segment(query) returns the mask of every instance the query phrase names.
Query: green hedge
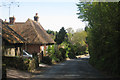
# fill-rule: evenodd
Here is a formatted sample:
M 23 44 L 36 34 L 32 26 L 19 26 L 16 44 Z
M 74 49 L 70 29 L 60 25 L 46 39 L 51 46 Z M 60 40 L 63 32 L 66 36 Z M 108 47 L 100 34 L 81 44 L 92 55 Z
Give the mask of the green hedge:
M 62 48 L 59 49 L 61 53 L 61 55 L 64 61 L 66 58 L 66 50 Z
M 83 20 L 88 22 L 89 23 L 87 27 L 86 25 L 85 31 L 86 29 L 88 36 L 87 40 L 90 56 L 90 63 L 98 69 L 108 74 L 115 76 L 120 76 L 120 47 L 120 21 L 120 2 L 113 2 L 107 3 L 109 2 L 100 3 L 95 2 L 97 3 L 92 2 L 94 3 L 79 3 L 77 4 L 79 11 L 79 13 L 78 14 L 80 19 L 84 19 Z
M 28 65 L 26 64 L 28 63 L 27 61 L 25 65 L 23 58 L 19 57 L 13 57 L 3 56 L 2 60 L 3 58 L 3 63 L 6 64 L 6 67 L 11 67 L 22 70 L 27 70 Z
M 44 56 L 41 62 L 46 64 L 51 65 L 52 63 L 52 59 L 48 56 Z
M 6 64 L 6 67 L 10 67 L 15 68 L 21 70 L 25 70 L 30 71 L 36 68 L 36 66 L 39 67 L 36 65 L 36 61 L 33 57 L 33 59 L 26 59 L 28 58 L 23 59 L 22 57 L 13 57 L 3 56 L 2 60 L 3 58 L 3 63 Z

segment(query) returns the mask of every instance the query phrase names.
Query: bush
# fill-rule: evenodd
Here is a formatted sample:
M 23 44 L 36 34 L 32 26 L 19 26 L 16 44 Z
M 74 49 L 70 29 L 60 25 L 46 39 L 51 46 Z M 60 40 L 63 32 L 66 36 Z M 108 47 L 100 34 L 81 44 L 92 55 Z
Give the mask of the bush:
M 49 46 L 48 48 L 48 52 L 49 56 L 51 59 L 52 60 L 51 63 L 54 63 L 59 62 L 63 60 L 62 53 L 61 53 L 59 49 L 58 51 L 58 45 L 52 45 L 52 47 Z
M 66 57 L 66 50 L 62 48 L 58 49 L 60 50 L 62 58 L 65 59 Z
M 41 62 L 46 64 L 51 65 L 52 63 L 52 59 L 48 56 L 44 56 Z
M 79 18 L 83 19 L 83 21 L 87 21 L 89 23 L 86 29 L 88 36 L 87 40 L 89 48 L 90 58 L 90 63 L 97 68 L 102 71 L 104 71 L 114 76 L 115 75 L 116 77 L 116 75 L 120 76 L 120 68 L 119 70 L 120 64 L 120 57 L 119 59 L 120 54 L 120 50 L 119 46 L 120 42 L 120 26 L 119 22 L 120 20 L 120 16 L 114 16 L 116 15 L 120 15 L 120 2 L 113 3 L 109 3 L 105 2 L 107 3 L 80 3 L 77 5 L 80 11 L 78 14 L 79 14 Z M 90 7 L 92 8 L 89 8 Z M 106 14 L 108 15 L 105 15 Z
M 36 68 L 36 64 L 34 63 L 36 63 L 35 59 L 31 59 L 33 60 L 30 60 L 28 70 L 30 71 L 35 69 Z
M 6 64 L 6 67 L 11 67 L 22 70 L 27 70 L 28 65 L 26 64 L 24 64 L 24 60 L 20 57 L 13 57 L 3 56 L 2 60 L 3 58 L 3 63 Z
M 72 59 L 76 59 L 76 58 L 75 54 L 70 52 L 68 55 L 69 58 Z
M 39 66 L 37 65 L 36 64 L 36 60 L 34 59 L 30 59 L 24 58 L 24 59 L 21 57 L 13 57 L 3 56 L 2 60 L 3 58 L 3 63 L 6 64 L 6 67 L 10 67 L 15 68 L 21 70 L 25 70 L 30 71 L 36 68 L 37 67 Z
M 32 59 L 35 64 L 35 68 L 39 67 L 39 64 L 38 57 L 37 53 L 32 53 L 33 55 L 33 59 Z
M 75 46 L 74 46 L 71 44 L 70 43 L 68 47 L 71 49 L 68 50 L 69 54 L 68 52 L 68 57 L 71 59 L 75 59 L 76 57 L 76 50 Z

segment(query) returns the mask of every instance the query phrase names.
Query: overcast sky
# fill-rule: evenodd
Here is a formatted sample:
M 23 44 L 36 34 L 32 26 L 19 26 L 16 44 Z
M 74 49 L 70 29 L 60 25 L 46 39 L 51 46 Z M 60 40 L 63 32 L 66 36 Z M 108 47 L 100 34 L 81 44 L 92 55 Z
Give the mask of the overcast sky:
M 48 29 L 56 31 L 60 31 L 58 30 L 62 27 L 65 27 L 66 30 L 67 28 L 71 27 L 75 30 L 79 28 L 80 28 L 84 29 L 85 25 L 84 21 L 83 23 L 79 18 L 78 20 L 78 15 L 76 15 L 78 9 L 77 8 L 76 3 L 80 2 L 78 1 L 80 0 L 7 0 L 3 2 L 0 2 L 1 7 L 0 8 L 0 18 L 4 20 L 7 19 L 8 22 L 9 20 L 9 11 L 8 4 L 10 4 L 10 2 L 14 2 L 15 3 L 11 5 L 10 12 L 10 16 L 13 16 L 14 15 L 16 19 L 16 22 L 24 22 L 29 18 L 33 20 L 33 18 L 36 12 L 37 14 L 38 12 L 39 20 L 40 24 L 44 27 L 43 28 L 47 30 Z M 4 4 L 8 6 L 6 6 L 2 5 Z M 18 5 L 18 4 L 19 4 L 19 8 Z M 18 2 L 20 3 L 16 3 Z

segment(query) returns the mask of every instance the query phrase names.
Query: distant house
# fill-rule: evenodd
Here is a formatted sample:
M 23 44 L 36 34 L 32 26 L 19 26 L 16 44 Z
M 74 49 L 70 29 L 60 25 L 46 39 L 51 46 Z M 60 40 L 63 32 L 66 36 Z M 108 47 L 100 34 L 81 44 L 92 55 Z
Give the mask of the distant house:
M 22 47 L 24 44 L 25 43 L 25 39 L 23 38 L 12 29 L 8 26 L 9 25 L 5 23 L 1 20 L 2 21 L 2 25 L 0 26 L 0 30 L 2 30 L 2 33 L 1 31 L 0 35 L 2 38 L 2 51 L 3 55 L 10 56 L 20 56 L 21 50 L 22 52 Z
M 27 42 L 24 47 L 24 49 L 28 52 L 32 54 L 33 53 L 41 53 L 41 51 L 45 50 L 47 45 L 51 45 L 55 43 L 54 41 L 50 36 L 44 29 L 38 21 L 38 16 L 36 16 L 38 15 L 34 16 L 34 20 L 29 19 L 25 22 L 14 22 L 14 25 L 10 26 L 11 28 L 24 38 Z

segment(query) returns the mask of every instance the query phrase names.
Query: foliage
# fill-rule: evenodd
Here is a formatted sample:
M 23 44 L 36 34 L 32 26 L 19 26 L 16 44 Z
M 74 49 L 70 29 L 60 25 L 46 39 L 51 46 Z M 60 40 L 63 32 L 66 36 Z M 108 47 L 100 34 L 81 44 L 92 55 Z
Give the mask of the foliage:
M 48 46 L 47 53 L 48 51 L 48 54 L 52 60 L 52 62 L 59 62 L 64 60 L 69 57 L 69 58 L 74 59 L 72 58 L 76 58 L 76 55 L 84 54 L 85 53 L 87 48 L 86 44 L 86 40 L 87 34 L 86 32 L 80 29 L 81 30 L 77 30 L 77 32 L 73 32 L 75 31 L 71 28 L 68 28 L 66 33 L 66 29 L 65 31 L 63 26 L 58 33 L 56 35 L 56 40 L 55 38 L 57 45 Z
M 56 45 L 48 45 L 47 53 L 50 58 L 52 59 L 52 63 L 54 63 L 62 61 L 64 58 L 62 51 L 59 50 L 59 44 L 61 44 L 64 40 L 65 42 L 66 32 L 64 28 L 65 27 L 62 27 L 59 32 L 55 32 L 51 30 L 47 30 L 48 35 L 49 34 L 54 38 L 52 39 L 56 39 L 55 40 L 57 44 L 58 45 L 54 44 Z M 52 36 L 52 35 L 53 35 L 54 36 Z
M 86 31 L 80 30 L 82 29 L 77 29 L 77 31 L 72 34 L 71 34 L 69 30 L 68 33 L 69 31 L 68 36 L 68 41 L 69 47 L 73 49 L 74 50 L 72 50 L 75 55 L 85 54 L 84 53 L 86 52 L 87 48 L 86 44 L 87 46 L 86 41 L 87 34 Z M 69 29 L 69 28 L 68 27 L 68 29 Z M 71 30 L 72 30 L 72 29 L 71 28 Z
M 53 38 L 51 39 L 55 39 L 55 36 L 57 32 L 53 31 L 48 29 L 48 30 L 45 31 Z
M 84 54 L 87 49 L 86 39 L 87 35 L 86 31 L 80 31 L 82 32 L 78 32 L 74 33 L 72 42 L 75 46 L 76 50 L 76 55 Z
M 28 66 L 28 71 L 31 71 L 37 68 L 39 66 L 37 65 L 36 64 L 36 60 L 34 58 L 31 60 L 29 60 L 28 64 L 27 62 Z M 28 61 L 28 60 L 27 59 L 27 61 Z
M 49 34 L 53 34 L 53 36 L 55 32 L 51 30 L 49 30 L 45 31 Z
M 74 45 L 69 42 L 64 42 L 60 45 L 65 47 L 64 48 L 64 49 L 66 53 L 65 52 L 65 56 L 66 58 L 70 58 L 71 59 L 76 58 L 76 49 Z
M 85 41 L 86 42 L 87 33 L 84 31 L 80 31 L 82 32 L 78 32 L 74 33 L 72 41 L 73 44 L 80 44 L 82 46 L 86 45 Z
M 52 45 L 47 47 L 49 48 L 47 49 L 48 53 L 47 53 L 50 58 L 52 59 L 52 63 L 54 63 L 62 61 L 63 58 L 62 57 L 61 53 L 58 49 L 58 45 Z
M 48 56 L 44 56 L 41 62 L 46 64 L 51 65 L 52 63 L 52 59 Z
M 36 62 L 32 65 L 36 64 L 35 65 L 36 68 L 40 66 L 39 65 L 38 57 L 37 53 L 32 53 L 33 57 L 33 61 L 34 61 Z
M 89 46 L 89 50 L 91 58 L 90 59 L 90 63 L 97 67 L 98 68 L 109 73 L 120 75 L 120 68 L 119 70 L 120 65 L 118 65 L 120 61 L 119 57 L 120 55 L 119 43 L 120 42 L 119 38 L 120 32 L 120 27 L 119 29 L 120 23 L 119 24 L 120 18 L 120 3 L 116 2 L 84 2 L 85 3 L 81 2 L 78 4 L 77 5 L 80 12 L 76 14 L 78 14 L 80 19 L 84 19 L 82 20 L 85 21 L 89 22 L 88 25 L 85 30 L 87 31 L 88 36 L 87 41 Z
M 73 34 L 74 33 L 74 29 L 73 31 L 72 27 L 70 27 L 66 29 L 67 31 L 67 33 L 69 33 Z
M 71 42 L 72 41 L 73 33 L 74 35 L 74 31 L 71 27 L 66 29 L 67 31 L 68 38 L 67 36 L 68 39 L 68 42 Z
M 54 56 L 55 51 L 55 47 L 54 49 L 55 45 L 50 45 L 52 46 L 48 45 L 47 53 L 48 51 L 47 55 L 48 53 L 48 57 L 49 55 L 52 60 L 52 63 L 54 59 L 55 61 L 55 54 Z
M 58 45 L 61 44 L 64 40 L 65 42 L 66 35 L 66 31 L 63 26 L 57 34 L 56 33 L 55 41 Z
M 65 56 L 67 58 L 68 58 L 69 50 L 70 50 L 69 45 L 69 43 L 64 41 L 63 44 L 62 42 L 60 46 L 64 46 L 64 50 L 66 51 Z
M 21 70 L 30 71 L 36 68 L 37 64 L 36 66 L 36 62 L 35 59 L 30 59 L 24 58 L 24 59 L 21 57 L 11 57 L 3 56 L 2 59 L 3 63 L 6 64 L 6 67 L 10 67 L 15 68 Z
M 66 50 L 62 48 L 59 49 L 59 51 L 61 52 L 61 56 L 65 61 L 66 57 Z
M 5 65 L 6 63 L 6 67 L 11 67 L 16 68 L 20 67 L 18 68 L 22 70 L 27 70 L 27 66 L 29 65 L 25 64 L 24 63 L 24 62 L 22 58 L 15 57 L 11 57 L 3 56 L 2 59 L 4 60 L 2 60 Z M 18 65 L 18 63 L 19 63 L 19 64 Z
M 76 58 L 76 50 L 75 46 L 70 43 L 69 42 L 68 49 L 68 53 L 69 51 L 68 56 L 71 60 L 72 59 Z

